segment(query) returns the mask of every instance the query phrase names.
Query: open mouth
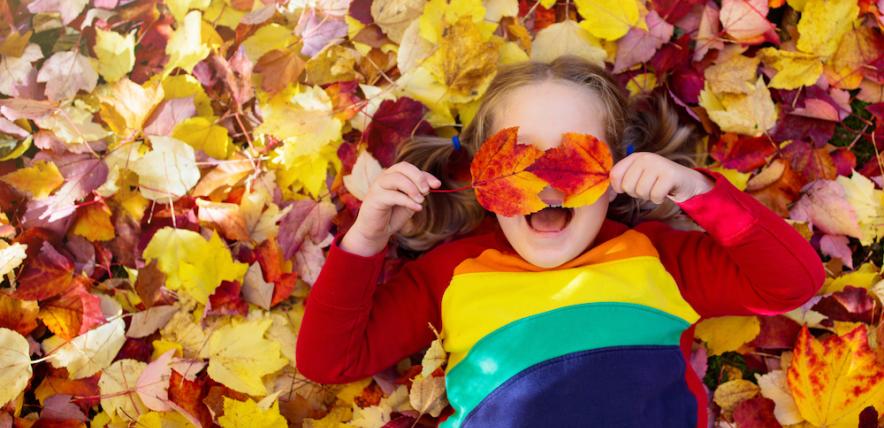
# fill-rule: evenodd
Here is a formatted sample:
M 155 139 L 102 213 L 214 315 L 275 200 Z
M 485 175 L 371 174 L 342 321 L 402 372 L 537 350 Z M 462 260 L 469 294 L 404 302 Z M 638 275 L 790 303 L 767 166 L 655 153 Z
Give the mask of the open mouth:
M 526 215 L 525 217 L 528 224 L 535 232 L 544 233 L 553 233 L 558 232 L 566 228 L 573 217 L 573 208 L 555 207 L 547 207 L 539 211 Z

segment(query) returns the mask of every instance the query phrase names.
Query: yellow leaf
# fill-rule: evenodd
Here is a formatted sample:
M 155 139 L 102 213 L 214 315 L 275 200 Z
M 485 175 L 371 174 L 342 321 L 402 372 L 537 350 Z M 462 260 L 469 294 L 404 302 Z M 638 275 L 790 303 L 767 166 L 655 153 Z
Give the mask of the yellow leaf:
M 252 399 L 248 398 L 244 401 L 240 401 L 224 396 L 224 415 L 218 418 L 218 422 L 222 428 L 233 428 L 247 426 L 265 428 L 288 428 L 287 421 L 283 418 L 279 412 L 279 401 L 274 401 L 272 406 L 267 409 L 261 408 Z
M 449 102 L 456 103 L 468 102 L 478 98 L 485 90 L 495 74 L 499 56 L 499 49 L 500 39 L 489 39 L 487 35 L 483 35 L 478 25 L 472 21 L 471 16 L 461 16 L 455 23 L 448 25 L 439 40 L 438 47 L 433 55 L 426 61 L 426 65 L 441 83 L 448 87 L 446 95 Z
M 192 97 L 199 116 L 212 116 L 214 112 L 211 105 L 211 101 L 202 86 L 196 78 L 188 74 L 182 74 L 174 76 L 169 76 L 162 80 L 162 85 L 166 101 L 175 98 Z
M 884 236 L 884 199 L 884 191 L 875 189 L 875 184 L 865 176 L 853 170 L 850 178 L 840 175 L 836 177 L 836 181 L 844 188 L 847 201 L 854 209 L 862 234 L 859 242 L 865 246 L 869 246 L 878 238 Z
M 113 83 L 128 74 L 134 66 L 135 60 L 134 52 L 135 42 L 135 30 L 124 36 L 113 31 L 105 31 L 96 27 L 96 42 L 94 49 L 96 55 L 98 59 L 98 73 L 107 81 Z
M 878 409 L 884 408 L 884 368 L 877 363 L 875 352 L 869 348 L 866 324 L 861 324 L 844 335 L 830 335 L 821 341 L 811 336 L 807 326 L 803 326 L 795 345 L 792 360 L 787 371 L 787 382 L 802 417 L 815 426 L 837 428 L 857 427 L 861 410 L 871 405 Z
M 162 101 L 164 96 L 162 86 L 153 87 L 148 85 L 142 86 L 124 77 L 112 85 L 102 86 L 96 94 L 100 102 L 100 114 L 102 118 L 117 135 L 124 137 L 134 132 L 140 132 L 144 124 L 158 104 Z
M 168 62 L 165 68 L 164 75 L 168 75 L 174 68 L 179 67 L 189 73 L 193 72 L 193 67 L 202 60 L 209 54 L 210 50 L 202 40 L 202 14 L 195 10 L 188 13 L 170 38 L 166 46 L 166 52 L 170 57 Z
M 20 265 L 25 260 L 27 245 L 18 243 L 9 244 L 2 240 L 0 240 L 0 276 L 5 275 Z M 29 305 L 23 300 L 16 299 L 16 304 Z M 4 299 L 0 299 L 0 303 L 4 301 Z
M 801 51 L 827 58 L 834 54 L 843 35 L 851 28 L 859 13 L 859 8 L 856 0 L 807 0 L 797 26 L 799 37 L 796 46 Z
M 162 412 L 150 411 L 139 416 L 135 425 L 144 428 L 187 428 L 195 426 L 179 412 L 171 411 Z
M 255 134 L 269 134 L 287 142 L 293 143 L 297 146 L 295 154 L 300 155 L 318 152 L 321 147 L 330 143 L 341 139 L 342 121 L 334 116 L 332 101 L 326 92 L 317 86 L 312 86 L 300 92 L 293 94 L 288 90 L 281 91 L 260 106 L 264 120 L 262 124 L 255 129 Z
M 454 118 L 451 114 L 451 106 L 447 101 L 445 96 L 447 89 L 444 84 L 440 83 L 432 74 L 428 67 L 421 66 L 413 68 L 401 76 L 396 82 L 396 86 L 402 88 L 403 94 L 422 102 L 430 109 L 429 113 L 424 119 L 428 122 L 435 128 L 446 126 L 450 126 L 455 124 Z
M 628 81 L 626 87 L 629 91 L 631 95 L 636 96 L 642 93 L 649 93 L 657 86 L 657 80 L 654 73 L 642 73 L 634 76 Z
M 435 45 L 439 43 L 439 39 L 443 34 L 446 27 L 466 16 L 475 24 L 483 26 L 480 32 L 488 38 L 498 25 L 494 23 L 487 23 L 483 24 L 486 14 L 486 10 L 481 0 L 453 0 L 449 3 L 445 0 L 431 0 L 426 3 L 419 19 L 419 33 L 421 37 Z
M 157 231 L 144 249 L 143 256 L 146 262 L 157 259 L 159 270 L 167 275 L 166 288 L 183 291 L 200 303 L 205 304 L 210 296 L 223 280 L 232 281 L 241 281 L 249 265 L 234 261 L 228 248 L 215 231 L 207 242 L 199 233 L 184 229 L 177 229 L 167 226 Z
M 4 328 L 0 328 L 0 368 L 0 382 L 3 386 L 0 390 L 0 405 L 4 405 L 15 398 L 25 389 L 32 374 L 30 356 L 30 347 L 27 340 L 20 333 Z
M 770 93 L 761 76 L 758 77 L 753 90 L 747 94 L 731 94 L 725 93 L 717 96 L 710 90 L 708 81 L 700 94 L 700 105 L 705 108 L 711 119 L 725 132 L 731 132 L 754 136 L 759 136 L 775 125 L 778 114 L 778 109 L 771 98 Z
M 112 420 L 120 422 L 129 422 L 136 421 L 140 414 L 150 411 L 137 394 L 137 382 L 139 377 L 148 365 L 143 362 L 131 359 L 121 359 L 116 361 L 103 371 L 98 383 L 101 394 L 101 408 L 108 413 Z
M 218 159 L 227 159 L 230 147 L 230 140 L 227 129 L 221 126 L 215 124 L 213 119 L 202 117 L 191 117 L 176 125 L 171 136 L 187 143 L 193 147 L 202 150 L 211 157 Z
M 33 30 L 30 30 L 23 34 L 18 32 L 14 27 L 11 32 L 7 33 L 7 37 L 0 43 L 0 55 L 7 57 L 19 57 L 23 55 L 33 34 Z
M 125 324 L 122 318 L 117 317 L 113 320 L 91 330 L 71 340 L 67 340 L 56 335 L 48 338 L 41 343 L 45 352 L 50 355 L 50 361 L 53 367 L 67 369 L 70 379 L 79 379 L 91 376 L 111 364 L 126 340 L 124 333 Z
M 758 51 L 766 65 L 767 64 L 778 71 L 770 82 L 768 86 L 773 88 L 786 89 L 794 89 L 804 86 L 811 86 L 816 83 L 823 70 L 823 64 L 816 55 L 799 52 L 786 51 L 773 48 L 765 48 Z
M 835 53 L 830 59 L 824 70 L 830 84 L 841 89 L 858 89 L 862 83 L 864 76 L 863 71 L 869 64 L 874 62 L 878 57 L 878 45 L 876 32 L 874 28 L 862 26 L 844 34 Z
M 743 173 L 735 169 L 726 168 L 720 167 L 710 167 L 711 170 L 716 171 L 724 175 L 727 180 L 737 188 L 741 190 L 745 190 L 749 179 L 752 174 L 750 173 Z
M 572 20 L 566 20 L 548 26 L 538 32 L 531 47 L 531 59 L 537 61 L 550 62 L 557 57 L 567 53 L 579 56 L 599 66 L 603 66 L 607 53 L 600 45 L 600 41 L 588 31 Z
M 273 322 L 270 318 L 241 322 L 232 319 L 231 324 L 216 329 L 209 338 L 208 346 L 209 358 L 208 374 L 215 380 L 234 390 L 251 395 L 265 395 L 267 392 L 261 377 L 275 372 L 287 364 L 287 360 L 280 355 L 280 343 L 265 339 L 264 334 Z
M 275 49 L 284 49 L 298 39 L 290 28 L 275 23 L 271 23 L 260 28 L 242 42 L 242 46 L 246 55 L 252 63 L 257 63 L 260 58 L 266 53 Z
M 639 7 L 636 0 L 576 0 L 577 11 L 585 19 L 579 24 L 594 36 L 609 40 L 617 40 L 626 34 L 630 28 L 639 23 Z
M 35 119 L 35 123 L 41 128 L 50 130 L 61 140 L 69 144 L 83 143 L 100 139 L 105 137 L 110 133 L 100 125 L 92 121 L 93 114 L 87 105 L 80 100 L 75 100 L 74 102 L 52 110 L 50 114 Z
M 878 268 L 870 261 L 861 264 L 858 268 L 841 275 L 836 278 L 827 278 L 822 288 L 818 294 L 822 295 L 842 291 L 848 285 L 869 290 L 878 280 Z
M 747 57 L 739 53 L 733 53 L 725 58 L 719 58 L 715 65 L 708 67 L 704 72 L 704 76 L 708 85 L 708 89 L 717 94 L 724 93 L 746 94 L 752 92 L 754 88 L 753 82 L 757 75 L 756 71 L 760 61 L 760 57 Z
M 755 397 L 759 392 L 759 386 L 749 380 L 741 379 L 734 379 L 721 384 L 715 389 L 713 397 L 714 402 L 720 406 L 725 411 L 733 411 L 736 406 L 743 401 Z
M 172 15 L 178 23 L 182 21 L 189 10 L 192 9 L 205 10 L 211 2 L 210 0 L 165 0 L 165 3 Z
M 22 168 L 2 176 L 0 179 L 18 190 L 23 192 L 36 199 L 44 198 L 64 183 L 64 179 L 56 165 L 52 162 L 40 160 L 35 162 L 30 167 Z
M 318 153 L 298 154 L 299 150 L 295 144 L 285 144 L 283 147 L 274 151 L 276 155 L 271 166 L 277 170 L 277 183 L 283 191 L 285 196 L 290 197 L 304 189 L 313 197 L 317 198 L 323 190 L 330 165 L 336 170 L 341 170 L 341 162 L 337 154 L 337 145 L 324 145 Z
M 111 210 L 107 205 L 103 204 L 94 203 L 81 208 L 78 212 L 77 218 L 71 233 L 81 236 L 93 242 L 100 241 L 108 241 L 112 239 L 116 236 L 115 229 L 111 221 Z
M 196 165 L 195 155 L 192 147 L 172 137 L 151 136 L 153 150 L 134 162 L 130 169 L 139 176 L 139 186 L 142 194 L 146 199 L 168 201 L 177 199 L 186 194 L 198 181 L 200 177 L 200 172 Z
M 753 340 L 760 332 L 760 323 L 757 317 L 753 316 L 724 316 L 704 319 L 697 324 L 695 331 L 695 336 L 706 342 L 710 356 L 717 355 L 730 351 L 736 351 L 744 344 Z

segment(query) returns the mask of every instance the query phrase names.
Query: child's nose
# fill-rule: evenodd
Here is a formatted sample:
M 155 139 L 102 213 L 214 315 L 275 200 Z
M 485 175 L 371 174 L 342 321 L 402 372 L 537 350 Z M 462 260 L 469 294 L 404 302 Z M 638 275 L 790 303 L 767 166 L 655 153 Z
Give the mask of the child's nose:
M 548 205 L 562 205 L 565 197 L 565 193 L 553 187 L 548 185 L 540 192 L 538 196 Z

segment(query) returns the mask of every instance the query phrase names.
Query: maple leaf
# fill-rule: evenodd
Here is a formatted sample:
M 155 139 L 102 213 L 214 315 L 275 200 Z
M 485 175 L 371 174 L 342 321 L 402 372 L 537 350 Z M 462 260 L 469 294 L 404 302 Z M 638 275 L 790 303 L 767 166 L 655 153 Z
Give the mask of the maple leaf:
M 470 167 L 472 178 L 472 185 L 479 203 L 484 207 L 505 216 L 510 216 L 539 211 L 548 205 L 538 195 L 541 190 L 547 186 L 546 182 L 525 169 L 545 153 L 533 145 L 517 144 L 518 127 L 510 127 L 499 131 L 484 141 L 475 155 Z
M 579 56 L 602 67 L 607 55 L 599 40 L 588 31 L 573 20 L 567 20 L 562 22 L 550 25 L 538 32 L 533 42 L 531 52 L 531 59 L 537 61 L 548 62 L 563 54 L 570 54 Z
M 53 54 L 42 66 L 37 76 L 37 82 L 46 82 L 46 95 L 50 100 L 57 101 L 72 98 L 79 90 L 92 91 L 97 84 L 98 76 L 93 65 L 94 60 L 79 53 L 71 51 L 64 51 Z
M 224 397 L 224 414 L 218 418 L 219 425 L 224 428 L 229 428 L 240 427 L 246 425 L 255 425 L 270 428 L 286 428 L 288 425 L 286 421 L 280 414 L 278 401 L 274 400 L 271 406 L 262 406 L 250 399 L 243 401 L 234 400 L 228 397 Z
M 564 207 L 575 207 L 592 204 L 607 190 L 609 183 L 609 173 L 613 165 L 613 159 L 608 145 L 590 134 L 565 133 L 559 146 L 547 150 L 544 155 L 526 169 L 567 195 L 563 203 Z
M 280 343 L 264 339 L 264 334 L 273 322 L 267 318 L 243 322 L 234 321 L 229 325 L 217 329 L 209 338 L 208 344 L 209 360 L 208 373 L 215 380 L 235 390 L 252 395 L 266 395 L 266 389 L 261 380 L 262 376 L 272 373 L 285 366 L 287 360 L 280 355 Z
M 639 9 L 637 0 L 576 0 L 575 4 L 579 14 L 585 19 L 579 24 L 595 36 L 609 40 L 614 40 L 618 39 L 627 33 L 631 27 L 639 22 Z
M 199 234 L 190 230 L 165 227 L 156 232 L 144 249 L 143 256 L 146 261 L 158 259 L 158 269 L 166 275 L 166 286 L 172 290 L 181 290 L 189 294 L 200 303 L 207 304 L 209 295 L 224 281 L 241 281 L 248 266 L 233 260 L 226 245 L 214 231 L 208 241 Z
M 867 337 L 867 328 L 865 324 L 861 324 L 842 335 L 831 335 L 820 341 L 812 337 L 807 326 L 803 326 L 794 348 L 792 361 L 787 371 L 788 386 L 793 396 L 802 417 L 815 426 L 848 427 L 857 426 L 860 412 L 870 404 L 880 409 L 884 404 L 884 369 L 877 362 L 874 351 L 869 348 Z

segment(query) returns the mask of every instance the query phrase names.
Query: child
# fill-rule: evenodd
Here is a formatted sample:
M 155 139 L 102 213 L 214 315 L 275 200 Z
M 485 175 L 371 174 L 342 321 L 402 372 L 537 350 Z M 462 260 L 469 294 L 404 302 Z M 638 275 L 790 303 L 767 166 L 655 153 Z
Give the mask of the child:
M 320 383 L 346 383 L 369 376 L 428 346 L 435 337 L 429 324 L 439 330 L 449 359 L 445 370 L 447 395 L 453 409 L 441 427 L 570 426 L 631 427 L 706 427 L 707 397 L 700 379 L 689 364 L 694 323 L 702 317 L 783 313 L 797 307 L 816 294 L 826 277 L 820 259 L 806 240 L 776 214 L 728 182 L 721 174 L 702 167 L 686 166 L 672 159 L 692 163 L 682 152 L 691 132 L 677 126 L 677 117 L 664 103 L 655 110 L 638 110 L 604 69 L 570 54 L 549 63 L 526 62 L 502 67 L 489 85 L 474 118 L 455 142 L 416 138 L 399 149 L 396 163 L 374 180 L 350 231 L 336 235 L 324 266 L 309 296 L 297 343 L 297 368 L 306 377 Z M 515 125 L 520 139 L 543 150 L 559 145 L 563 132 L 589 133 L 607 142 L 615 159 L 607 192 L 593 204 L 568 209 L 549 207 L 527 216 L 490 215 L 477 203 L 474 192 L 429 193 L 430 188 L 457 188 L 470 178 L 450 170 L 452 154 L 464 153 L 469 159 L 489 135 Z M 431 249 L 377 286 L 390 236 L 409 249 Z M 679 230 L 662 221 L 680 209 L 704 230 Z M 539 195 L 550 206 L 561 205 L 563 193 L 548 185 Z M 659 206 L 649 213 L 640 212 L 639 199 Z

